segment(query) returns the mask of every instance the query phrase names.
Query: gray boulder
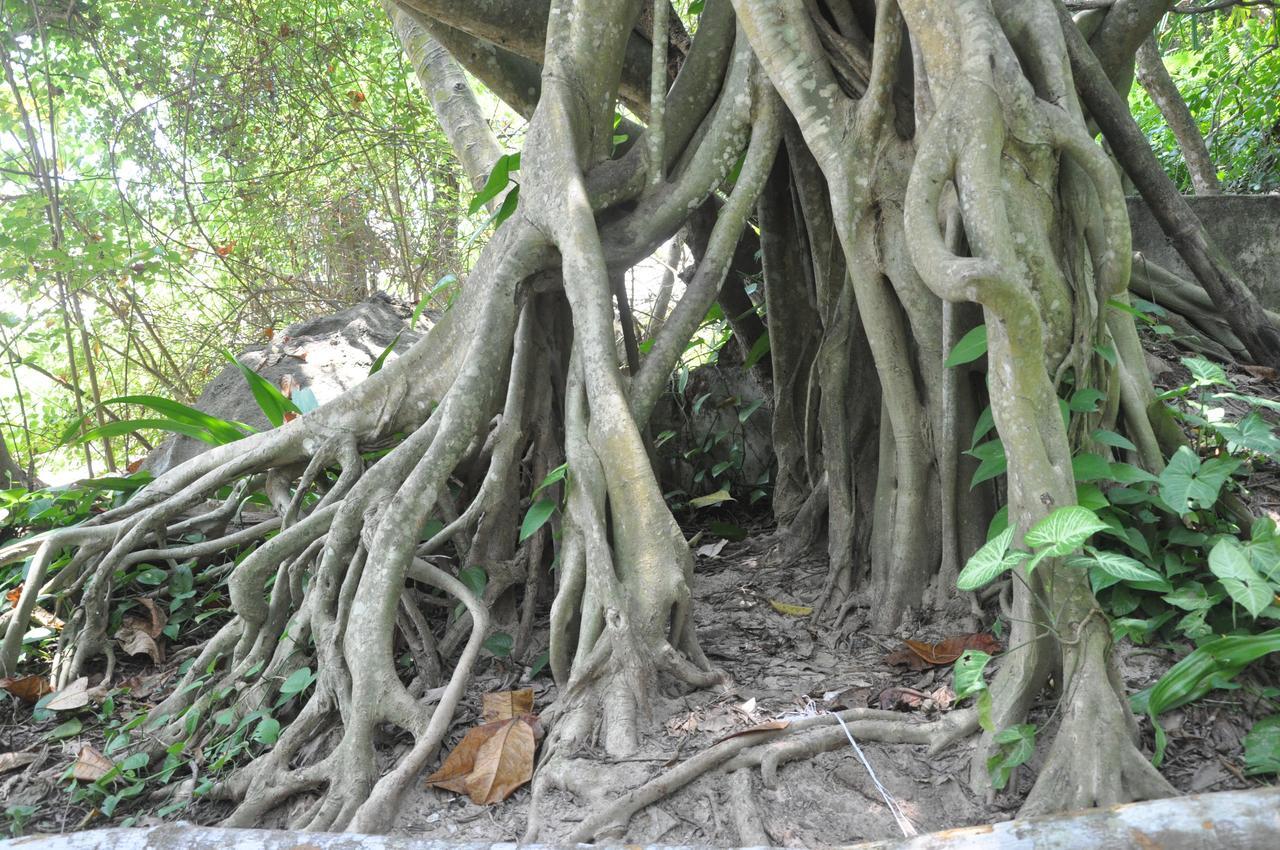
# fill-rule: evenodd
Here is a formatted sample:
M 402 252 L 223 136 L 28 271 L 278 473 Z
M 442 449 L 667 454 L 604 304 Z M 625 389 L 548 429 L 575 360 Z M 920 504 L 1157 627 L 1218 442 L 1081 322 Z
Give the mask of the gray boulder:
M 268 345 L 251 347 L 237 355 L 240 361 L 279 388 L 286 381 L 296 389 L 309 389 L 319 404 L 325 403 L 366 378 L 373 363 L 400 334 L 389 361 L 412 345 L 433 322 L 425 312 L 417 324 L 418 332 L 408 330 L 409 309 L 380 294 L 337 313 L 296 323 L 277 333 Z M 255 400 L 244 377 L 235 366 L 228 364 L 205 388 L 193 407 L 211 415 L 264 430 L 272 427 Z M 208 444 L 188 437 L 176 436 L 166 439 L 147 458 L 142 467 L 158 475 L 210 448 Z

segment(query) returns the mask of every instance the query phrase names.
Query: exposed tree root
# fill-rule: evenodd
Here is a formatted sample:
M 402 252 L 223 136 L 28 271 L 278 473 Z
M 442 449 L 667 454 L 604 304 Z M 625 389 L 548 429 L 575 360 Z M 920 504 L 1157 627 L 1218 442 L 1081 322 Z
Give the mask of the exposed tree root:
M 778 768 L 786 762 L 849 746 L 846 734 L 834 715 L 820 714 L 793 719 L 785 729 L 746 732 L 722 741 L 655 778 L 590 812 L 570 838 L 571 842 L 586 843 L 607 832 L 621 830 L 635 814 L 703 776 L 718 771 L 733 773 L 756 767 L 761 769 L 766 787 L 773 787 Z M 949 739 L 950 730 L 967 725 L 972 720 L 968 711 L 954 712 L 941 720 L 925 723 L 914 722 L 897 713 L 870 709 L 850 709 L 838 714 L 858 740 L 933 745 Z M 534 832 L 526 834 L 526 840 L 535 840 Z

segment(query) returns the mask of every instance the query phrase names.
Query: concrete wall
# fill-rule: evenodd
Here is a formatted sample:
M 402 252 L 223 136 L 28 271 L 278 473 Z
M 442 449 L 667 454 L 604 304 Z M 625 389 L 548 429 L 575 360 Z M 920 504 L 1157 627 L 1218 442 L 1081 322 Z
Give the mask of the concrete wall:
M 1193 208 L 1203 222 L 1209 234 L 1232 262 L 1244 281 L 1254 289 L 1264 306 L 1280 312 L 1280 195 L 1224 195 L 1203 197 L 1187 197 Z M 1193 277 L 1177 253 L 1168 243 L 1160 227 L 1143 200 L 1134 197 L 1129 199 L 1129 210 L 1133 232 L 1133 247 L 1154 262 L 1189 278 Z

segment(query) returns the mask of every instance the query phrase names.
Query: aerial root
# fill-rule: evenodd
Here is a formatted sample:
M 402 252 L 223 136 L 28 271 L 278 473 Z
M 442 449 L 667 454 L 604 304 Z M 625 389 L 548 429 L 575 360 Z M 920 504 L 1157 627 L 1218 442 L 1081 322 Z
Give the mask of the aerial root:
M 778 767 L 789 761 L 848 746 L 846 731 L 831 713 L 794 718 L 786 728 L 744 732 L 718 742 L 709 748 L 604 805 L 595 806 L 569 840 L 576 843 L 588 843 L 605 831 L 622 829 L 636 813 L 706 774 L 720 770 L 740 775 L 752 767 L 760 766 L 766 787 L 773 787 Z M 898 713 L 871 709 L 847 709 L 838 715 L 856 740 L 933 745 L 951 739 L 954 728 L 969 727 L 975 722 L 972 710 L 956 711 L 937 721 L 918 723 Z M 749 821 L 745 823 L 735 815 L 735 822 L 751 833 L 754 829 Z M 530 809 L 536 814 L 538 800 Z

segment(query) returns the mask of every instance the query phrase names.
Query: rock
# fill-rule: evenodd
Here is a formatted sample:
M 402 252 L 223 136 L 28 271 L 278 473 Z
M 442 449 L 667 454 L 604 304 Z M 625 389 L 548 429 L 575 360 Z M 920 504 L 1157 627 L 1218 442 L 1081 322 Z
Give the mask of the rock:
M 278 387 L 288 378 L 296 389 L 310 389 L 319 405 L 325 403 L 366 378 L 374 361 L 400 335 L 390 359 L 416 342 L 433 322 L 428 312 L 419 320 L 417 332 L 408 330 L 409 309 L 381 294 L 332 315 L 305 320 L 276 333 L 269 345 L 252 347 L 237 355 L 241 362 Z M 244 376 L 230 363 L 206 387 L 193 406 L 211 415 L 264 430 L 272 427 L 254 399 Z M 210 445 L 188 437 L 174 436 L 165 440 L 147 458 L 142 467 L 156 476 L 207 450 Z

